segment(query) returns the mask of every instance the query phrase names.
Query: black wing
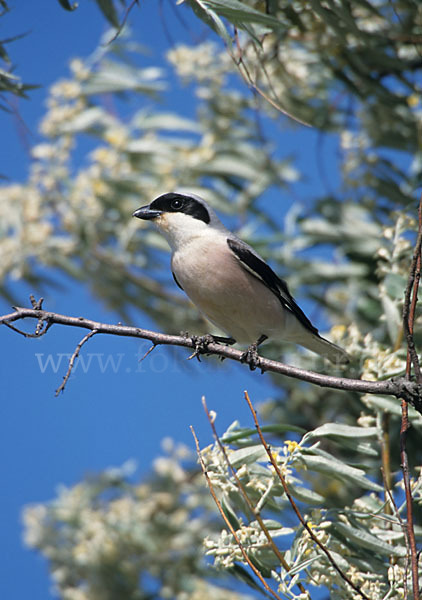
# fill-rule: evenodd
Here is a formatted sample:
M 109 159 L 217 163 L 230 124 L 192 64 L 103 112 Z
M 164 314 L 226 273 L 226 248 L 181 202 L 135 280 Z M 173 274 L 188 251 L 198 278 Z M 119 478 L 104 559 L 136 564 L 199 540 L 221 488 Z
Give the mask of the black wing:
M 173 271 L 172 270 L 172 275 L 175 282 L 179 288 L 183 291 L 184 291 L 183 288 L 178 281 Z
M 271 267 L 249 248 L 245 243 L 238 239 L 234 238 L 228 238 L 227 241 L 229 247 L 239 261 L 242 267 L 259 280 L 277 296 L 281 303 L 286 309 L 291 311 L 301 323 L 302 325 L 313 333 L 319 335 L 317 330 L 297 304 L 291 295 L 285 282 L 275 274 Z

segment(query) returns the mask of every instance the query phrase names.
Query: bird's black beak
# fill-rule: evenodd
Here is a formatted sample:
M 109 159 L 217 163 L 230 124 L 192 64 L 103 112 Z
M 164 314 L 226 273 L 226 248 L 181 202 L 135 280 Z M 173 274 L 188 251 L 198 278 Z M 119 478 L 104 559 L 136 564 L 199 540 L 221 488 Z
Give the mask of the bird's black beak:
M 152 220 L 156 218 L 162 214 L 162 212 L 158 210 L 151 209 L 149 205 L 138 208 L 138 209 L 134 212 L 132 216 L 135 217 L 145 220 Z

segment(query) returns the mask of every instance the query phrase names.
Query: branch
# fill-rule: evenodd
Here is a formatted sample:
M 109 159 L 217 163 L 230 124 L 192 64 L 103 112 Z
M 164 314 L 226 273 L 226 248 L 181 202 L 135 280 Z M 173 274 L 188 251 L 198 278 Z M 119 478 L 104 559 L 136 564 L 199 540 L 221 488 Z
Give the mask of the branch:
M 415 347 L 413 335 L 413 331 L 416 307 L 418 299 L 418 291 L 421 274 L 422 224 L 422 197 L 421 199 L 418 211 L 418 220 L 419 222 L 418 233 L 406 288 L 403 309 L 403 327 L 405 332 L 408 349 L 406 378 L 410 379 L 410 365 L 413 364 L 416 379 L 419 383 L 422 382 L 422 376 L 418 358 Z
M 126 24 L 129 14 L 133 8 L 135 4 L 138 4 L 138 0 L 132 0 L 132 1 L 126 10 L 122 21 L 117 29 L 115 34 L 110 40 L 108 43 L 110 44 L 115 41 L 120 34 Z
M 234 348 L 214 342 L 205 343 L 202 347 L 198 347 L 198 338 L 182 335 L 172 335 L 160 333 L 136 327 L 127 326 L 120 324 L 106 324 L 81 317 L 73 317 L 35 308 L 28 308 L 16 307 L 14 312 L 0 317 L 0 324 L 9 325 L 14 322 L 27 318 L 35 319 L 39 322 L 46 322 L 48 328 L 55 324 L 81 328 L 105 334 L 145 339 L 150 340 L 154 346 L 163 345 L 179 346 L 194 349 L 197 354 L 215 355 L 243 363 L 243 352 Z M 405 379 L 394 379 L 382 381 L 371 381 L 326 375 L 288 365 L 274 360 L 258 357 L 257 366 L 262 372 L 271 372 L 308 382 L 319 386 L 346 391 L 362 393 L 390 395 L 399 398 L 404 398 L 409 402 L 422 414 L 422 385 Z M 23 335 L 30 338 L 34 335 L 18 330 Z
M 422 377 L 418 358 L 415 348 L 413 336 L 414 324 L 421 271 L 422 231 L 422 196 L 418 210 L 418 220 L 419 224 L 417 240 L 409 275 L 405 296 L 403 312 L 403 324 L 406 335 L 407 345 L 406 379 L 410 381 L 412 364 L 417 382 L 421 383 Z M 419 600 L 420 596 L 419 591 L 418 558 L 414 527 L 413 502 L 406 445 L 407 437 L 407 432 L 410 426 L 408 416 L 408 406 L 405 398 L 401 398 L 402 415 L 400 431 L 400 454 L 406 500 L 407 516 L 407 536 L 410 552 L 412 575 L 413 600 Z

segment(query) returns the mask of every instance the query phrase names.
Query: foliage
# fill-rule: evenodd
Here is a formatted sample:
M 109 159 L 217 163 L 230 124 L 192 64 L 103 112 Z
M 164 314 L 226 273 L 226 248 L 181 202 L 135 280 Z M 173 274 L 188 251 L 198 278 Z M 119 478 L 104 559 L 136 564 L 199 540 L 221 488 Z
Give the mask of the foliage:
M 338 456 L 324 450 L 324 440 L 331 439 L 335 447 L 354 448 L 353 461 L 378 457 L 378 443 L 383 434 L 380 420 L 372 426 L 362 419 L 361 427 L 351 427 L 329 422 L 307 433 L 299 440 L 287 439 L 282 446 L 272 445 L 271 451 L 294 499 L 302 505 L 306 522 L 343 573 L 370 598 L 405 598 L 403 586 L 409 586 L 406 540 L 402 516 L 405 504 L 396 507 L 382 497 L 383 487 L 373 480 L 374 470 L 339 460 Z M 273 580 L 274 587 L 282 598 L 303 598 L 296 586 L 322 585 L 330 589 L 330 598 L 361 598 L 345 582 L 307 532 L 289 514 L 290 506 L 279 480 L 261 444 L 254 439 L 256 433 L 234 424 L 222 437 L 222 442 L 236 447 L 226 451 L 231 466 L 237 469 L 238 482 L 233 476 L 219 444 L 204 450 L 202 454 L 214 490 L 219 492 L 220 501 L 252 563 L 267 577 Z M 218 538 L 208 538 L 205 542 L 208 554 L 214 555 L 216 564 L 224 570 L 243 559 L 239 547 L 230 533 L 224 530 Z M 248 510 L 240 486 L 246 491 L 254 507 L 258 508 L 275 544 L 285 550 L 283 554 L 290 571 L 280 568 L 280 564 L 263 531 L 262 526 Z M 337 485 L 343 489 L 343 498 L 333 506 L 327 506 L 323 488 Z M 421 490 L 422 480 L 414 483 L 414 499 L 420 505 L 422 501 Z M 308 485 L 317 481 L 320 493 Z M 401 483 L 397 483 L 395 492 L 400 496 Z
M 416 226 L 416 187 L 422 183 L 420 77 L 422 62 L 422 8 L 413 0 L 360 2 L 310 0 L 306 2 L 218 0 L 188 0 L 176 10 L 191 9 L 222 38 L 224 45 L 209 41 L 191 47 L 179 42 L 167 55 L 168 69 L 153 67 L 125 31 L 112 44 L 113 30 L 89 59 L 71 62 L 71 75 L 50 88 L 47 113 L 40 127 L 46 141 L 33 149 L 34 162 L 26 184 L 4 185 L 0 192 L 1 293 L 13 300 L 13 280 L 22 279 L 37 287 L 48 286 L 59 272 L 90 283 L 93 293 L 130 320 L 133 308 L 142 310 L 168 332 L 208 329 L 170 283 L 164 244 L 159 235 L 128 218 L 135 208 L 165 191 L 183 187 L 200 194 L 212 203 L 239 234 L 273 262 L 280 275 L 288 274 L 290 288 L 310 297 L 333 325 L 330 338 L 345 347 L 355 360 L 347 375 L 377 380 L 404 374 L 406 360 L 400 316 Z M 371 598 L 402 598 L 407 581 L 402 484 L 396 450 L 387 458 L 386 439 L 397 449 L 399 404 L 390 398 L 348 394 L 347 401 L 337 392 L 277 378 L 273 399 L 260 408 L 261 418 L 284 430 L 274 441 L 273 451 L 305 518 L 343 570 Z M 198 549 L 206 535 L 205 547 L 219 569 L 236 571 L 252 583 L 242 554 L 228 529 L 221 533 L 199 475 L 179 464 L 180 480 L 163 479 L 161 472 L 145 484 L 130 484 L 117 475 L 115 484 L 107 475 L 60 493 L 53 503 L 26 510 L 27 542 L 49 558 L 60 596 L 68 599 L 106 597 L 146 598 L 150 590 L 141 582 L 144 571 L 156 578 L 159 597 L 194 598 L 218 597 L 215 588 L 208 588 Z M 213 485 L 250 558 L 281 598 L 307 597 L 296 585 L 324 587 L 333 599 L 355 597 L 294 518 L 277 479 L 253 434 L 234 425 L 222 438 L 230 448 L 229 457 L 253 503 L 260 505 L 275 543 L 293 569 L 287 574 L 266 542 L 254 515 L 250 515 L 218 444 L 202 452 Z M 319 131 L 316 160 L 322 162 L 323 140 L 337 145 L 330 172 L 325 174 L 326 192 L 290 204 L 280 234 L 280 218 L 286 194 L 300 199 L 299 186 L 309 167 L 293 160 L 284 147 L 283 126 L 287 123 L 301 136 L 304 128 L 280 117 L 280 109 Z M 290 349 L 284 360 L 317 370 L 328 367 L 309 356 Z M 178 114 L 164 102 L 178 92 L 182 81 L 187 102 L 186 113 Z M 75 164 L 72 151 L 82 139 L 91 148 L 82 164 Z M 414 442 L 410 460 L 412 469 L 421 462 L 420 440 Z M 417 514 L 421 514 L 421 477 L 413 486 Z M 411 411 L 412 436 L 420 436 L 421 418 Z M 420 310 L 416 320 L 415 343 L 422 343 Z M 181 520 L 174 529 L 163 527 L 164 516 Z M 151 519 L 150 494 L 158 506 L 157 521 Z M 118 4 L 107 0 L 101 6 L 117 10 Z M 385 488 L 389 480 L 397 509 Z M 164 493 L 169 512 L 158 503 Z M 161 555 L 166 547 L 176 551 L 170 555 Z M 187 497 L 194 501 L 182 508 Z
M 202 583 L 206 568 L 202 555 L 197 550 L 205 536 L 216 530 L 216 519 L 201 475 L 192 461 L 192 452 L 179 444 L 177 448 L 168 439 L 164 443 L 166 454 L 155 460 L 153 477 L 140 483 L 133 483 L 134 464 L 129 463 L 118 469 L 110 469 L 71 488 L 60 487 L 56 500 L 46 505 L 40 504 L 27 507 L 24 512 L 25 540 L 28 545 L 41 551 L 49 558 L 56 593 L 65 600 L 104 599 L 124 598 L 128 600 L 163 598 L 197 599 L 202 598 L 246 600 L 246 596 L 231 594 L 229 590 L 212 585 L 206 586 Z
M 5 39 L 0 39 L 0 109 L 8 111 L 9 110 L 8 105 L 7 94 L 11 94 L 20 97 L 27 98 L 27 92 L 37 87 L 36 85 L 22 83 L 21 78 L 13 72 L 13 66 L 12 61 L 8 52 L 6 46 L 22 37 L 23 34 L 18 34 Z M 0 0 L 0 18 L 4 17 L 9 10 L 8 3 L 4 0 Z

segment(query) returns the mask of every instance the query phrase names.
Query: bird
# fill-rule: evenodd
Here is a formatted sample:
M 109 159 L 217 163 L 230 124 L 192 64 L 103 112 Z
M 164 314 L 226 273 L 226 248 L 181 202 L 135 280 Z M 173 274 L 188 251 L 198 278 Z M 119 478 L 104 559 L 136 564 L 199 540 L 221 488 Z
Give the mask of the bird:
M 254 249 L 226 228 L 208 203 L 196 194 L 175 192 L 161 194 L 149 204 L 134 211 L 133 217 L 152 222 L 165 237 L 171 248 L 171 270 L 176 284 L 181 288 L 203 315 L 229 337 L 210 336 L 214 341 L 248 345 L 248 351 L 244 353 L 245 361 L 253 360 L 258 346 L 266 340 L 277 339 L 295 343 L 329 359 L 334 364 L 345 364 L 349 362 L 349 355 L 342 348 L 322 337 L 316 328 L 295 301 L 286 284 Z

